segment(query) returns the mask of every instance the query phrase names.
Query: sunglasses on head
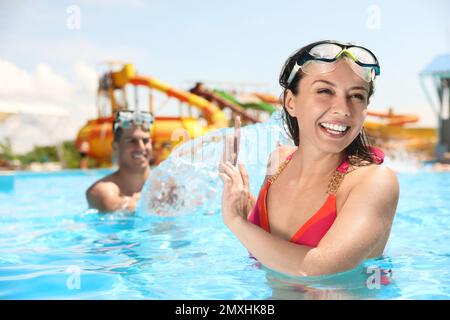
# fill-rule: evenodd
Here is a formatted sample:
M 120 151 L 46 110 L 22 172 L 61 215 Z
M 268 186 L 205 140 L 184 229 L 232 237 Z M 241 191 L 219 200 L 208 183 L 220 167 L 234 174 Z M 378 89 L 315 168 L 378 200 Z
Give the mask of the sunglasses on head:
M 338 60 L 343 58 L 346 59 L 353 71 L 366 82 L 374 81 L 375 77 L 380 74 L 380 68 L 379 63 L 375 55 L 369 50 L 361 46 L 340 43 L 335 41 L 323 41 L 312 44 L 310 48 L 307 48 L 303 54 L 299 55 L 294 66 L 289 75 L 287 82 L 287 86 L 289 86 L 297 73 L 300 69 L 305 73 L 310 75 L 327 73 L 336 69 Z
M 149 112 L 143 111 L 125 110 L 121 110 L 116 113 L 114 124 L 114 132 L 120 127 L 125 128 L 123 129 L 129 128 L 135 125 L 138 126 L 142 126 L 144 130 L 150 130 L 151 126 L 154 122 L 154 116 Z

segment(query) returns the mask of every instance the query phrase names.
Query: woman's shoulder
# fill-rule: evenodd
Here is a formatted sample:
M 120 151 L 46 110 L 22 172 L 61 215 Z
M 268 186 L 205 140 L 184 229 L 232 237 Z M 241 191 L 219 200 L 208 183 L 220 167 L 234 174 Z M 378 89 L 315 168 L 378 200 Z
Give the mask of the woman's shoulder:
M 383 164 L 366 163 L 362 165 L 353 165 L 349 167 L 348 173 L 349 177 L 351 175 L 355 176 L 355 180 L 376 180 L 374 181 L 383 180 L 397 180 L 397 177 L 395 171 Z
M 345 184 L 350 196 L 351 192 L 365 191 L 369 192 L 376 198 L 398 198 L 399 194 L 399 184 L 396 172 L 385 165 L 379 164 L 368 164 L 366 165 L 357 167 L 353 167 L 349 171 L 344 180 Z
M 290 155 L 297 150 L 297 147 L 287 146 L 278 146 L 274 151 L 273 150 L 269 156 L 269 157 L 267 165 L 268 173 L 269 175 L 275 173 L 278 168 L 286 159 Z
M 385 155 L 382 149 L 372 146 L 369 149 L 373 159 L 370 161 L 366 159 L 361 159 L 357 157 L 350 157 L 347 159 L 350 165 L 349 165 L 347 173 L 348 178 L 346 178 L 350 188 L 347 190 L 351 190 L 358 186 L 358 188 L 365 186 L 369 188 L 375 188 L 381 192 L 390 192 L 398 190 L 398 180 L 395 172 L 384 164 Z
M 395 214 L 400 192 L 397 176 L 393 170 L 384 165 L 376 164 L 370 164 L 347 173 L 337 193 L 337 204 L 338 212 L 343 213 L 342 210 L 346 204 L 351 203 L 350 207 L 358 206 L 362 204 L 371 208 L 372 212 L 379 214 L 382 219 L 386 218 L 391 219 Z M 361 210 L 350 210 L 349 215 L 357 215 Z
M 298 147 L 294 146 L 289 146 L 279 145 L 281 146 L 277 146 L 274 151 L 272 151 L 269 157 L 269 161 L 273 159 L 276 160 L 276 159 L 280 159 L 281 162 L 285 160 L 287 157 L 298 149 Z

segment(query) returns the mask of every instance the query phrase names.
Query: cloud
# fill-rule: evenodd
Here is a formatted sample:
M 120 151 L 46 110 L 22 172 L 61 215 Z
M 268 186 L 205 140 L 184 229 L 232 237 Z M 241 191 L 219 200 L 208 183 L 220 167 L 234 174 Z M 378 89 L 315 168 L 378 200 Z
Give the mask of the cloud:
M 73 68 L 76 76 L 78 80 L 80 90 L 85 92 L 91 94 L 95 93 L 97 86 L 98 79 L 99 75 L 95 70 L 84 63 L 80 61 L 75 63 Z
M 52 61 L 56 59 L 63 62 L 81 60 L 96 63 L 100 63 L 106 60 L 110 60 L 119 58 L 123 60 L 133 61 L 140 60 L 147 56 L 140 50 L 130 47 L 115 45 L 112 47 L 104 46 L 100 47 L 88 40 L 80 39 L 72 39 L 67 41 L 49 42 L 45 45 L 44 57 L 44 61 Z M 42 48 L 42 43 L 29 43 L 25 46 L 29 49 L 31 47 Z
M 84 0 L 79 2 L 84 5 L 90 5 L 109 6 L 113 5 L 126 6 L 131 6 L 136 7 L 136 6 L 140 7 L 144 5 L 144 1 L 142 0 Z
M 47 64 L 38 64 L 33 72 L 28 72 L 19 68 L 9 61 L 0 59 L 0 94 L 3 98 L 23 100 L 28 98 L 58 102 L 65 100 L 74 93 L 75 89 L 74 85 L 69 83 L 65 78 L 57 74 Z
M 19 42 L 8 39 L 0 43 L 0 52 L 11 60 L 18 61 L 24 61 L 37 64 L 42 61 L 51 61 L 55 66 L 62 67 L 66 69 L 73 66 L 74 61 L 82 61 L 88 64 L 99 65 L 107 61 L 120 59 L 118 60 L 138 63 L 152 60 L 151 54 L 131 46 L 116 44 L 110 46 L 106 45 L 99 46 L 95 43 L 89 40 L 71 35 L 60 41 L 55 41 L 52 39 L 38 38 L 31 38 Z M 34 53 L 30 57 L 30 52 Z
M 21 114 L 9 116 L 0 126 L 0 142 L 9 136 L 15 152 L 27 152 L 35 145 L 53 144 L 65 140 L 73 140 L 81 126 L 85 124 L 87 120 L 96 117 L 95 98 L 98 75 L 94 68 L 82 61 L 76 62 L 72 67 L 72 72 L 69 74 L 70 78 L 57 73 L 47 64 L 37 64 L 33 71 L 26 71 L 8 60 L 0 59 L 0 101 L 8 107 L 21 106 Z M 47 112 L 44 110 L 62 110 L 59 114 L 55 112 Z

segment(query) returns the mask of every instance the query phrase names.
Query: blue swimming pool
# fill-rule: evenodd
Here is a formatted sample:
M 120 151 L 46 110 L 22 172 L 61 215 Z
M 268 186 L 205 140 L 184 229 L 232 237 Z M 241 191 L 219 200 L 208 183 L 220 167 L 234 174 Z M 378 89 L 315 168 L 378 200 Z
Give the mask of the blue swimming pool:
M 108 171 L 66 171 L 57 173 L 16 173 L 13 190 L 0 193 L 0 299 L 266 299 L 277 298 L 300 299 L 348 298 L 391 299 L 450 299 L 450 252 L 449 248 L 450 202 L 450 173 L 417 172 L 413 173 L 400 173 L 401 197 L 391 237 L 384 259 L 368 261 L 360 268 L 338 275 L 300 280 L 286 277 L 258 267 L 241 245 L 223 225 L 219 212 L 201 212 L 173 217 L 114 215 L 101 215 L 87 210 L 83 192 L 94 181 Z M 387 266 L 393 269 L 393 284 L 372 289 L 367 289 L 368 266 Z
M 301 278 L 288 277 L 266 269 L 250 258 L 246 250 L 223 224 L 220 213 L 220 195 L 222 186 L 217 175 L 217 163 L 222 153 L 220 141 L 224 132 L 219 132 L 185 145 L 174 151 L 169 159 L 153 170 L 149 180 L 145 185 L 138 213 L 134 215 L 120 213 L 103 215 L 86 208 L 85 191 L 93 182 L 107 174 L 110 170 L 66 171 L 51 173 L 36 173 L 18 172 L 12 177 L 1 176 L 0 195 L 0 299 L 450 299 L 450 172 L 440 173 L 386 159 L 386 164 L 398 171 L 400 186 L 400 200 L 389 243 L 382 258 L 364 262 L 355 269 L 339 274 L 323 277 Z M 256 194 L 264 177 L 267 157 L 277 142 L 287 143 L 280 126 L 280 118 L 273 117 L 269 123 L 245 127 L 242 131 L 240 159 L 246 164 L 249 172 L 252 192 Z M 380 284 L 380 270 L 392 270 L 391 285 Z

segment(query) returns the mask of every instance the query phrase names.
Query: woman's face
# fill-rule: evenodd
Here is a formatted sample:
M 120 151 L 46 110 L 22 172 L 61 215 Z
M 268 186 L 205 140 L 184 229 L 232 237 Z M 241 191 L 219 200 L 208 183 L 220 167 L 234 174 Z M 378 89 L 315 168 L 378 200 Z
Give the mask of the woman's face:
M 286 107 L 290 115 L 297 118 L 300 129 L 300 145 L 307 143 L 314 145 L 324 152 L 338 153 L 345 149 L 357 136 L 361 131 L 366 115 L 368 103 L 369 84 L 354 73 L 346 59 L 342 59 L 337 62 L 337 68 L 331 72 L 315 75 L 304 74 L 299 83 L 298 94 L 294 96 L 289 90 L 286 99 Z

